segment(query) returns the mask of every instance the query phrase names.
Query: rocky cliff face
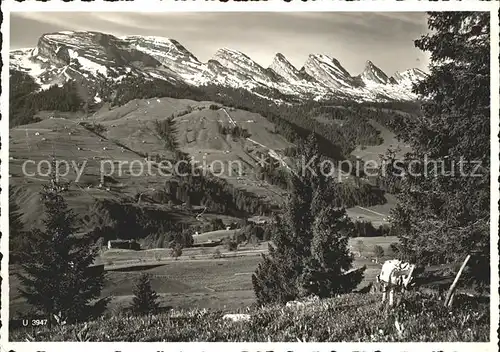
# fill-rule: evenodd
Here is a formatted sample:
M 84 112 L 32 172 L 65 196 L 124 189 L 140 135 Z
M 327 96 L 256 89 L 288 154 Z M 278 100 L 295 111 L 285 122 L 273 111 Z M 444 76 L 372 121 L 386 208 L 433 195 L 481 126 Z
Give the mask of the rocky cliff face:
M 333 89 L 352 88 L 359 86 L 354 79 L 342 66 L 337 60 L 326 55 L 316 54 L 309 56 L 304 66 L 303 70 L 312 77 L 325 86 Z
M 394 84 L 390 79 L 381 69 L 374 65 L 371 61 L 367 61 L 365 65 L 365 69 L 360 76 L 362 80 L 366 85 L 375 84 Z
M 303 81 L 303 78 L 299 70 L 298 70 L 287 60 L 283 54 L 277 53 L 274 58 L 272 63 L 269 68 L 273 70 L 276 74 L 282 77 L 289 82 L 299 82 Z

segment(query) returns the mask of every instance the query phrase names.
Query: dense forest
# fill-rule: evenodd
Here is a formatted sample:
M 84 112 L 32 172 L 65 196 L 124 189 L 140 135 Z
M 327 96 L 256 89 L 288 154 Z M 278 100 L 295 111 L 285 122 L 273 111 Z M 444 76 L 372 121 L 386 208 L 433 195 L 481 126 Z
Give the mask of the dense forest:
M 182 233 L 188 226 L 178 222 L 174 218 L 169 212 L 152 206 L 150 207 L 131 202 L 104 199 L 96 201 L 89 209 L 89 213 L 84 216 L 83 220 L 88 228 L 94 228 L 90 233 L 96 240 L 101 237 L 105 241 L 112 239 L 143 239 L 149 236 L 161 233 L 174 235 Z
M 103 89 L 108 90 L 102 92 L 102 96 L 110 96 L 110 100 L 113 105 L 122 105 L 133 99 L 145 99 L 159 97 L 169 97 L 181 99 L 189 99 L 198 101 L 207 100 L 207 96 L 201 89 L 178 82 L 174 84 L 161 79 L 147 79 L 130 74 L 118 82 L 112 80 L 109 84 L 103 85 Z
M 34 81 L 32 77 L 22 72 L 10 70 L 9 105 L 9 121 L 11 127 L 36 122 L 35 114 L 39 111 L 45 110 L 50 111 L 55 110 L 64 112 L 69 111 L 77 111 L 83 108 L 84 103 L 79 94 L 77 85 L 75 81 L 69 81 L 60 87 L 55 85 L 45 90 L 40 90 L 40 86 Z
M 176 202 L 185 203 L 188 207 L 193 205 L 206 206 L 208 211 L 218 213 L 231 215 L 240 217 L 255 214 L 265 215 L 271 213 L 271 207 L 256 196 L 246 191 L 234 187 L 221 178 L 209 176 L 197 176 L 190 175 L 174 180 L 170 180 L 165 183 L 165 191 L 169 200 Z
M 373 185 L 357 179 L 357 183 L 347 182 L 332 182 L 332 186 L 328 191 L 328 198 L 330 203 L 338 207 L 344 207 L 349 208 L 357 205 L 364 206 L 370 206 L 387 203 L 384 194 L 384 190 L 380 189 L 377 185 Z M 292 186 L 290 182 L 290 171 L 283 167 L 274 165 L 270 163 L 262 167 L 258 167 L 257 172 L 257 177 L 262 180 L 291 192 Z

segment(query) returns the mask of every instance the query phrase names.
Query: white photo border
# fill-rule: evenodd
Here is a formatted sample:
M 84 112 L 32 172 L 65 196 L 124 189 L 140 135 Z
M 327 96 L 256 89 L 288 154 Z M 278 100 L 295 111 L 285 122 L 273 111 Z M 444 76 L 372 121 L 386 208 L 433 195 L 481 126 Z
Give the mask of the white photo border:
M 2 85 L 0 130 L 1 134 L 0 167 L 1 185 L 0 202 L 2 209 L 0 223 L 1 234 L 0 249 L 3 256 L 1 260 L 1 310 L 0 351 L 88 351 L 90 347 L 96 351 L 135 351 L 139 349 L 147 351 L 307 351 L 462 351 L 498 351 L 499 294 L 496 289 L 499 285 L 498 269 L 499 265 L 498 248 L 499 216 L 499 176 L 500 172 L 499 155 L 499 42 L 499 3 L 495 1 L 449 1 L 441 2 L 412 0 L 402 1 L 359 1 L 311 0 L 307 1 L 293 0 L 289 2 L 277 0 L 237 2 L 233 1 L 223 2 L 216 0 L 176 0 L 96 1 L 86 2 L 78 1 L 66 2 L 54 0 L 49 2 L 8 0 L 2 2 L 3 21 L 1 27 L 3 39 L 2 46 Z M 491 257 L 491 283 L 492 291 L 490 309 L 490 342 L 486 343 L 308 343 L 215 343 L 199 342 L 171 343 L 151 342 L 147 343 L 113 342 L 8 342 L 9 297 L 8 276 L 8 255 L 9 249 L 8 238 L 9 224 L 8 220 L 9 142 L 8 100 L 10 29 L 10 12 L 51 12 L 89 11 L 110 12 L 292 12 L 413 12 L 438 11 L 490 11 L 491 31 L 491 87 L 490 134 L 491 142 L 491 215 L 490 219 Z

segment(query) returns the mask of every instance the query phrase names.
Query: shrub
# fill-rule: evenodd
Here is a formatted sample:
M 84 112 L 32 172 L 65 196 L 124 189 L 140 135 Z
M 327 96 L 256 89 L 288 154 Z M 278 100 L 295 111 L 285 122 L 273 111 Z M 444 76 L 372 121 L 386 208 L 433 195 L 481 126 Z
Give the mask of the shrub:
M 364 251 L 365 251 L 366 247 L 363 241 L 361 240 L 357 240 L 355 246 L 355 247 L 359 254 L 360 257 Z
M 219 249 L 217 248 L 214 252 L 212 256 L 215 259 L 219 259 L 223 257 L 223 256 Z
M 379 236 L 394 236 L 395 234 L 393 227 L 392 227 L 388 224 L 383 224 L 378 227 Z
M 214 218 L 216 219 L 211 219 L 210 222 L 211 231 L 214 231 L 221 230 L 225 229 L 225 226 L 223 222 L 220 218 Z
M 249 241 L 249 236 L 248 238 L 247 234 L 243 231 L 240 230 L 235 232 L 234 237 L 235 241 L 239 244 L 244 243 Z
M 266 225 L 263 230 L 263 235 L 262 240 L 265 241 L 269 241 L 272 239 L 272 235 L 274 232 L 274 228 L 275 224 L 273 223 Z
M 238 247 L 238 243 L 235 239 L 231 238 L 227 238 L 225 242 L 225 245 L 228 251 L 236 251 Z
M 262 226 L 251 223 L 249 223 L 242 229 L 241 234 L 244 235 L 244 240 L 249 241 L 253 238 L 254 238 L 261 241 L 264 240 L 265 234 L 264 236 L 265 231 L 263 227 Z
M 393 255 L 398 255 L 400 252 L 400 244 L 396 242 L 394 242 L 390 244 L 389 249 L 395 254 Z
M 103 125 L 99 123 L 92 123 L 82 122 L 79 124 L 88 130 L 98 135 L 102 135 L 103 133 L 107 131 L 107 128 Z
M 384 249 L 379 245 L 375 245 L 374 248 L 374 255 L 377 260 L 377 263 L 384 255 Z
M 182 250 L 183 248 L 181 244 L 177 243 L 175 243 L 171 248 L 171 255 L 176 261 L 182 254 Z

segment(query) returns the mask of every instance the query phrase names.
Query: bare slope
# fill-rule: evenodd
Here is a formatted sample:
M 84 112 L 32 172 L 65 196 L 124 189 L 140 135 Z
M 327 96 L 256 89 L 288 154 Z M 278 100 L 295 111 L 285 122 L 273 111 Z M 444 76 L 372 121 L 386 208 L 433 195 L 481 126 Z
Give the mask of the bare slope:
M 381 124 L 373 120 L 370 120 L 370 124 L 376 129 L 380 131 L 380 135 L 383 139 L 383 143 L 379 145 L 373 146 L 368 146 L 364 147 L 358 146 L 356 148 L 351 154 L 355 156 L 360 158 L 366 162 L 368 160 L 373 160 L 378 162 L 380 160 L 379 155 L 385 155 L 389 148 L 396 149 L 398 150 L 397 157 L 402 158 L 404 154 L 411 150 L 409 146 L 402 142 L 397 139 L 395 134 L 391 131 Z

